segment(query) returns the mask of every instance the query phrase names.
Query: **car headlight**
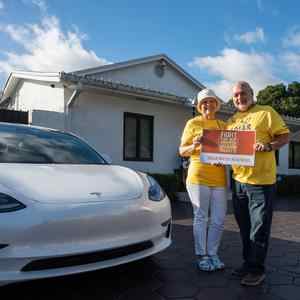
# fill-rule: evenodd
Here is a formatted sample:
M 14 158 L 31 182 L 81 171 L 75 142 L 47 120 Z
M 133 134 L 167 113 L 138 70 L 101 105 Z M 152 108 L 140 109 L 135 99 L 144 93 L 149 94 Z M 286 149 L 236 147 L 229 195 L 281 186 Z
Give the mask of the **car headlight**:
M 26 207 L 26 206 L 17 200 L 10 196 L 6 194 L 0 193 L 0 213 L 16 211 L 22 209 Z
M 161 201 L 166 195 L 162 188 L 160 186 L 154 178 L 148 175 L 147 176 L 148 180 L 150 184 L 148 192 L 148 196 L 150 200 L 157 201 Z

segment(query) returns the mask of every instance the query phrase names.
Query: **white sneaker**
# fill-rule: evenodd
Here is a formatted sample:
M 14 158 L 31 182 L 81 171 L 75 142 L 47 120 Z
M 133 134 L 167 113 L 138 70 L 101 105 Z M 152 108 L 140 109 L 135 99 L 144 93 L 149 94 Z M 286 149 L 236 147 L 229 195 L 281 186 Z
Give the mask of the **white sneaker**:
M 209 257 L 211 265 L 212 265 L 214 270 L 223 270 L 225 268 L 225 264 L 219 259 L 218 255 L 214 255 Z
M 213 271 L 213 267 L 214 268 L 209 257 L 207 256 L 205 256 L 201 258 L 197 261 L 198 268 L 202 271 L 210 272 Z

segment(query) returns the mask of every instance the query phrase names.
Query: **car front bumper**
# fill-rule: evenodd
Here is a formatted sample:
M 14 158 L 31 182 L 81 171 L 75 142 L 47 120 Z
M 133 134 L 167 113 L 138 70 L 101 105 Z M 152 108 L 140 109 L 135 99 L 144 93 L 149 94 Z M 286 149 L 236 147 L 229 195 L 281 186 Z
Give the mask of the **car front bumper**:
M 159 202 L 140 199 L 126 203 L 91 203 L 83 205 L 72 205 L 67 207 L 60 205 L 45 205 L 37 204 L 16 212 L 2 215 L 0 221 L 0 227 L 2 234 L 0 242 L 3 246 L 0 250 L 0 285 L 18 281 L 66 275 L 105 268 L 118 265 L 147 257 L 163 250 L 171 244 L 171 214 L 169 201 L 167 198 Z

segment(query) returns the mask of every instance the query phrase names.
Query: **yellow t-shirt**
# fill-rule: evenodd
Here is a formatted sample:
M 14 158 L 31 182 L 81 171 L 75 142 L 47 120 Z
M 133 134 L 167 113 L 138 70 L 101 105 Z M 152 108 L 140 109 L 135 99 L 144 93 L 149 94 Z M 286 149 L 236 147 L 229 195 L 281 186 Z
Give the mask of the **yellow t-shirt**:
M 234 116 L 227 121 L 227 129 L 234 130 L 256 130 L 256 142 L 266 143 L 271 142 L 274 136 L 289 133 L 289 130 L 280 115 L 270 106 L 264 106 L 256 104 L 246 112 L 238 112 L 233 115 Z M 275 151 L 269 152 L 256 152 L 255 157 L 255 167 L 232 165 L 234 179 L 243 183 L 263 185 L 274 184 L 276 181 L 276 166 Z
M 187 179 L 187 183 L 194 184 L 199 184 L 208 186 L 213 187 L 226 187 L 226 174 L 224 166 L 217 166 L 209 164 L 205 164 L 200 161 L 200 155 L 201 147 L 198 147 L 190 157 L 190 162 Z M 218 120 L 205 120 L 200 116 L 198 116 L 188 121 L 184 129 L 181 140 L 181 146 L 191 145 L 194 137 L 198 135 L 202 135 L 204 129 L 225 129 L 225 122 Z

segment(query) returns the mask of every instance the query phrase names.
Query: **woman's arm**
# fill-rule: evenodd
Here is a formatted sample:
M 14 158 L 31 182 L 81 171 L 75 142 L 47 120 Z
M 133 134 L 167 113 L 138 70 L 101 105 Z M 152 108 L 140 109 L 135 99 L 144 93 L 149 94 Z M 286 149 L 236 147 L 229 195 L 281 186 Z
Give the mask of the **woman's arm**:
M 192 155 L 195 150 L 195 145 L 193 144 L 185 146 L 180 146 L 179 148 L 179 152 L 180 156 L 184 157 L 188 157 Z
M 202 136 L 197 136 L 193 138 L 192 143 L 193 144 L 187 145 L 183 145 L 179 147 L 179 154 L 184 157 L 188 157 L 192 155 L 196 149 L 197 151 L 199 147 L 202 143 L 202 139 L 203 140 Z

